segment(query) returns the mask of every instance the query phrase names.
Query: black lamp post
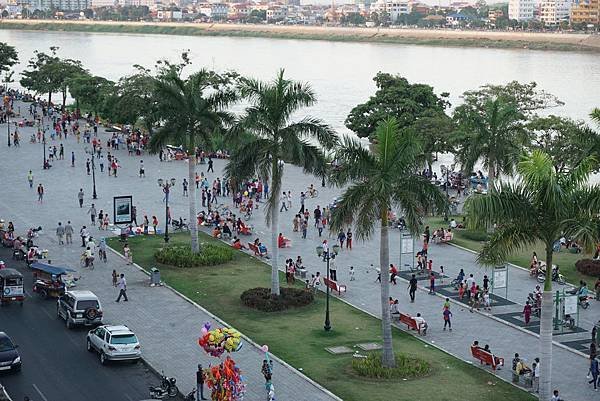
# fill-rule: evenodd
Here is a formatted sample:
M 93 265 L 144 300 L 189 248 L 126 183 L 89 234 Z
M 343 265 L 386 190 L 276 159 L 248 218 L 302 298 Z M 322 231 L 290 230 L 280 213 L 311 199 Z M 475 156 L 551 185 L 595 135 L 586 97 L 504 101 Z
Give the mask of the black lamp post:
M 449 197 L 448 189 L 449 183 L 449 177 L 450 171 L 446 166 L 442 165 L 441 170 L 443 177 L 445 181 L 444 183 L 446 198 L 448 201 Z M 444 212 L 444 221 L 447 222 L 449 218 L 448 215 L 448 209 L 446 208 Z
M 318 246 L 316 249 L 317 254 L 319 257 L 323 257 L 323 259 L 327 264 L 327 271 L 326 275 L 328 282 L 330 278 L 330 261 L 333 255 L 337 255 L 339 250 L 339 246 L 337 244 L 332 247 L 332 250 L 324 250 L 323 246 Z M 326 310 L 324 328 L 325 331 L 331 331 L 330 314 L 330 288 L 327 284 L 326 289 Z
M 91 151 L 86 147 L 85 151 L 87 154 L 91 154 L 92 173 L 93 185 L 93 200 L 97 199 L 96 185 L 95 178 L 95 160 L 96 146 L 94 143 L 93 148 Z
M 171 178 L 170 181 L 166 181 L 159 177 L 158 181 L 158 185 L 162 188 L 165 195 L 165 229 L 164 240 L 167 244 L 169 240 L 168 230 L 169 210 L 168 202 L 169 204 L 169 198 L 170 188 L 174 186 L 176 182 L 176 178 Z
M 10 98 L 7 96 L 5 104 L 7 119 L 7 135 L 8 147 L 12 146 L 11 145 L 10 125 Z
M 45 132 L 42 133 L 43 152 L 43 169 L 45 169 L 47 168 L 46 161 L 46 141 Z

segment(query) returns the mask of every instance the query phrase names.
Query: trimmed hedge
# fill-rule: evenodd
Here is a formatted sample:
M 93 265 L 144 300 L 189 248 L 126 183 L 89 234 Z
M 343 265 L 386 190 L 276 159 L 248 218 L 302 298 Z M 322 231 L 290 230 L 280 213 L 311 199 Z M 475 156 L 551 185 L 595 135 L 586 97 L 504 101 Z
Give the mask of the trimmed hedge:
M 489 240 L 490 236 L 484 231 L 478 231 L 466 229 L 462 230 L 456 230 L 456 232 L 460 234 L 459 235 L 465 239 L 480 242 L 484 242 Z
M 260 287 L 249 289 L 243 292 L 240 297 L 245 306 L 267 312 L 281 311 L 293 307 L 300 307 L 305 306 L 313 302 L 314 298 L 313 292 L 295 288 L 280 288 L 280 297 L 272 297 L 270 288 L 265 288 Z
M 156 251 L 154 255 L 155 259 L 160 263 L 178 267 L 187 268 L 205 266 L 212 266 L 226 263 L 232 260 L 234 256 L 233 248 L 208 244 L 201 245 L 201 252 L 197 254 L 192 252 L 189 246 L 167 246 Z
M 352 367 L 353 371 L 360 376 L 375 379 L 404 379 L 421 377 L 427 375 L 430 371 L 431 367 L 429 363 L 425 360 L 400 353 L 396 353 L 396 368 L 383 368 L 381 361 L 381 353 L 370 353 L 366 358 L 352 359 Z
M 579 259 L 575 264 L 576 270 L 581 273 L 586 275 L 600 277 L 600 260 L 584 259 Z

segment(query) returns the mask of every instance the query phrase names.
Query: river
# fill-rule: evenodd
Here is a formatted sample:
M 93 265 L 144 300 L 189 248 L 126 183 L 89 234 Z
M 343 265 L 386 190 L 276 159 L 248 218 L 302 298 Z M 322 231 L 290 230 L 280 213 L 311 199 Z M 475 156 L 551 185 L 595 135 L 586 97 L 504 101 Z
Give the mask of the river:
M 536 81 L 541 88 L 559 97 L 566 104 L 550 112 L 575 118 L 586 118 L 593 107 L 600 107 L 600 53 L 587 53 L 447 47 L 436 47 L 409 45 L 228 37 L 204 37 L 127 34 L 24 31 L 0 30 L 0 40 L 16 47 L 21 61 L 16 71 L 22 70 L 35 50 L 47 51 L 50 46 L 60 46 L 59 56 L 80 59 L 91 72 L 114 80 L 133 72 L 133 63 L 152 68 L 157 59 L 166 58 L 175 61 L 182 50 L 190 49 L 194 68 L 203 66 L 220 70 L 233 69 L 242 74 L 262 79 L 272 78 L 277 70 L 284 67 L 289 78 L 311 82 L 319 101 L 310 112 L 322 118 L 341 132 L 345 132 L 344 121 L 353 106 L 366 100 L 374 91 L 373 76 L 379 71 L 403 75 L 410 81 L 430 84 L 438 93 L 449 92 L 452 104 L 460 103 L 460 95 L 465 91 L 487 83 L 503 83 L 513 80 L 524 82 Z

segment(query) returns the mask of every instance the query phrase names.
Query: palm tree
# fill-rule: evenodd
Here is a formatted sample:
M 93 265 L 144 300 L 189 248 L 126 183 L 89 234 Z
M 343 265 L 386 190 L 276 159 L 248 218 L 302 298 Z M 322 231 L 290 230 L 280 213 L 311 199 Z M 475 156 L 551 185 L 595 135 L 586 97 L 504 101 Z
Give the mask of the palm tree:
M 465 172 L 472 172 L 474 166 L 479 160 L 483 161 L 484 168 L 488 169 L 488 186 L 493 186 L 494 179 L 501 173 L 511 175 L 518 160 L 522 148 L 530 143 L 530 138 L 525 129 L 523 124 L 525 117 L 515 102 L 503 97 L 498 97 L 483 101 L 482 105 L 466 103 L 456 108 L 453 116 L 458 128 L 454 138 L 458 149 L 456 155 Z
M 596 123 L 600 124 L 600 108 L 594 108 L 590 114 L 590 116 Z
M 186 79 L 182 79 L 176 69 L 169 69 L 161 74 L 155 81 L 154 99 L 160 121 L 162 125 L 152 136 L 150 142 L 150 150 L 155 153 L 168 144 L 185 147 L 188 155 L 189 205 L 189 217 L 191 236 L 191 247 L 193 252 L 199 252 L 198 231 L 196 213 L 196 189 L 194 184 L 196 160 L 195 156 L 196 146 L 210 147 L 212 135 L 220 130 L 233 121 L 233 115 L 227 112 L 226 108 L 237 100 L 237 93 L 228 87 L 228 80 L 211 71 L 203 69 L 191 75 Z
M 230 132 L 230 138 L 236 139 L 248 132 L 252 135 L 251 139 L 246 138 L 232 154 L 227 169 L 227 176 L 240 180 L 248 179 L 257 176 L 270 183 L 270 196 L 266 205 L 266 220 L 272 231 L 272 275 L 271 292 L 272 296 L 280 296 L 278 269 L 278 208 L 280 200 L 284 162 L 302 167 L 305 173 L 324 174 L 326 163 L 324 155 L 320 147 L 331 149 L 337 144 L 337 137 L 332 129 L 319 119 L 307 116 L 296 122 L 292 122 L 292 115 L 303 107 L 312 106 L 316 101 L 315 94 L 308 84 L 286 80 L 282 68 L 272 82 L 263 82 L 252 79 L 242 79 L 239 88 L 241 96 L 249 100 L 250 104 Z
M 596 162 L 594 157 L 585 158 L 578 166 L 567 172 L 558 172 L 553 166 L 553 161 L 549 155 L 535 149 L 531 155 L 523 156 L 517 167 L 518 179 L 513 183 L 500 183 L 490 189 L 487 196 L 473 195 L 466 200 L 465 209 L 469 220 L 476 228 L 489 226 L 496 223 L 498 227 L 483 248 L 479 255 L 479 261 L 485 264 L 495 264 L 504 263 L 509 255 L 540 242 L 544 243 L 546 254 L 546 277 L 542 299 L 542 308 L 540 332 L 541 364 L 540 400 L 547 400 L 551 398 L 552 338 L 553 310 L 552 275 L 553 246 L 556 240 L 562 236 L 572 238 L 589 250 L 597 243 L 600 226 L 598 218 L 600 211 L 600 186 L 587 184 L 592 169 Z
M 391 319 L 388 300 L 389 294 L 389 282 L 386 277 L 389 267 L 388 211 L 395 207 L 404 214 L 408 229 L 414 235 L 418 234 L 423 213 L 427 209 L 443 210 L 446 206 L 446 196 L 426 178 L 418 174 L 418 170 L 425 164 L 421 144 L 414 132 L 408 130 L 400 132 L 396 118 L 390 118 L 380 123 L 375 132 L 377 141 L 372 152 L 365 148 L 356 139 L 346 137 L 336 155 L 340 168 L 332 172 L 330 180 L 340 186 L 350 184 L 343 194 L 332 215 L 331 229 L 336 231 L 354 223 L 357 238 L 368 239 L 378 226 L 380 233 L 380 250 L 381 296 L 383 343 L 382 365 L 386 367 L 395 367 L 395 359 L 392 344 Z

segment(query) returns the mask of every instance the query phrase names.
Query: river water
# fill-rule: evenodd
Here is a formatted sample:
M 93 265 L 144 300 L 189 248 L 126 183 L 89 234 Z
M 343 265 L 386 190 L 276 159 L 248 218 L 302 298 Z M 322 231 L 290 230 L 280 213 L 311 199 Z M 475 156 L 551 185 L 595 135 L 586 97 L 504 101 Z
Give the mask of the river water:
M 0 30 L 0 40 L 16 47 L 21 61 L 17 71 L 22 69 L 35 50 L 47 51 L 50 46 L 60 46 L 59 56 L 80 59 L 91 72 L 114 80 L 133 72 L 133 63 L 151 67 L 158 58 L 165 58 L 175 61 L 182 50 L 190 49 L 194 68 L 203 66 L 220 70 L 234 69 L 242 74 L 268 80 L 283 66 L 289 78 L 311 82 L 320 102 L 309 112 L 322 118 L 342 133 L 346 130 L 343 123 L 352 107 L 368 98 L 374 91 L 373 76 L 379 71 L 400 74 L 410 81 L 430 84 L 438 92 L 449 92 L 452 104 L 459 104 L 461 93 L 487 83 L 503 83 L 513 80 L 524 82 L 536 81 L 540 87 L 558 96 L 566 104 L 550 112 L 575 118 L 586 118 L 593 107 L 600 107 L 600 54 L 586 53 L 446 47 L 434 47 L 410 45 L 227 37 L 203 37 L 125 34 L 24 31 Z

